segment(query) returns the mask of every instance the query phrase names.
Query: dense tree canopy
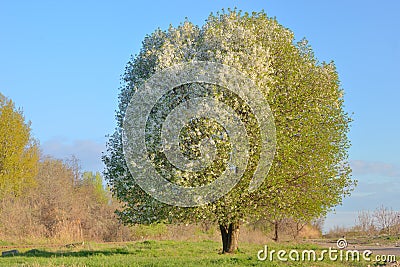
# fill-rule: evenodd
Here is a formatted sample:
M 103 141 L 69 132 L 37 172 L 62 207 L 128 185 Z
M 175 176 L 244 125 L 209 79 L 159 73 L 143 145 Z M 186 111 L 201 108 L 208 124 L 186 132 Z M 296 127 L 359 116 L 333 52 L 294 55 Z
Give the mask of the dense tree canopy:
M 37 167 L 39 156 L 38 146 L 36 140 L 32 138 L 31 134 L 30 123 L 26 123 L 22 111 L 18 109 L 16 109 L 14 103 L 0 94 L 0 198 L 7 194 L 11 194 L 18 195 L 22 189 L 34 184 L 34 178 L 37 173 Z
M 343 197 L 351 192 L 354 183 L 351 179 L 351 170 L 347 161 L 347 150 L 350 146 L 347 136 L 350 119 L 343 108 L 343 94 L 334 64 L 318 62 L 306 40 L 295 43 L 294 34 L 264 13 L 243 14 L 235 11 L 210 16 L 204 26 L 200 28 L 187 21 L 175 28 L 171 26 L 167 31 L 157 30 L 144 39 L 141 51 L 128 64 L 123 77 L 124 85 L 119 96 L 120 103 L 116 118 L 118 123 L 116 131 L 110 138 L 107 152 L 103 158 L 106 165 L 105 175 L 114 194 L 125 203 L 123 210 L 119 211 L 120 217 L 128 223 L 149 223 L 159 221 L 193 221 L 204 220 L 218 223 L 221 230 L 224 252 L 231 252 L 236 249 L 240 223 L 261 218 L 277 220 L 282 217 L 303 220 L 311 220 L 325 214 L 335 206 L 341 203 Z M 180 63 L 194 61 L 192 60 L 218 62 L 235 68 L 252 79 L 269 103 L 275 120 L 276 130 L 276 154 L 269 173 L 261 187 L 253 192 L 247 190 L 250 180 L 259 160 L 264 160 L 257 157 L 257 135 L 249 141 L 251 145 L 249 163 L 241 180 L 227 195 L 212 203 L 194 208 L 183 208 L 167 205 L 156 200 L 144 192 L 135 182 L 129 171 L 123 154 L 122 131 L 125 113 L 130 99 L 149 77 L 156 72 Z M 245 119 L 251 116 L 251 110 L 241 110 Z M 183 145 L 190 158 L 190 145 Z M 179 184 L 179 179 L 169 178 Z M 202 129 L 208 128 L 205 122 Z

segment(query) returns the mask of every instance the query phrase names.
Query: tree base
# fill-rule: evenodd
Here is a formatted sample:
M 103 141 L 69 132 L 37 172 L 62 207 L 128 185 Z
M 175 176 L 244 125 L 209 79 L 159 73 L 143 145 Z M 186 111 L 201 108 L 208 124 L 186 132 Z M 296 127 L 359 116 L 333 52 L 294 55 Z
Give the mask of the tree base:
M 223 248 L 222 253 L 232 253 L 236 252 L 238 248 L 238 244 L 239 230 L 240 224 L 238 223 L 229 223 L 231 224 L 224 225 L 220 225 L 221 236 L 222 238 Z

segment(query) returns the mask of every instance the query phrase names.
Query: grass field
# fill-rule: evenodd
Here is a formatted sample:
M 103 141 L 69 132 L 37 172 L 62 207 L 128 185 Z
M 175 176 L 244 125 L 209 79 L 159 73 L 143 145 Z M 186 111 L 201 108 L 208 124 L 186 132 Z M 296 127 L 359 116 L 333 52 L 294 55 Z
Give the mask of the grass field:
M 26 248 L 22 248 L 15 247 L 20 253 L 14 256 L 0 257 L 0 266 L 177 266 L 181 267 L 186 266 L 367 266 L 366 262 L 334 262 L 326 260 L 321 262 L 296 262 L 292 261 L 288 262 L 270 261 L 259 261 L 257 258 L 257 252 L 263 248 L 263 246 L 252 244 L 241 244 L 239 251 L 234 254 L 219 254 L 221 243 L 210 241 L 187 242 L 179 241 L 143 241 L 141 242 L 135 242 L 115 244 L 108 244 L 88 243 L 78 248 L 54 247 L 46 247 L 34 249 L 32 247 Z M 319 246 L 308 244 L 293 245 L 279 244 L 268 244 L 269 250 L 273 249 L 277 250 L 282 249 L 311 250 L 309 249 L 321 250 Z M 2 251 L 9 249 L 3 248 Z

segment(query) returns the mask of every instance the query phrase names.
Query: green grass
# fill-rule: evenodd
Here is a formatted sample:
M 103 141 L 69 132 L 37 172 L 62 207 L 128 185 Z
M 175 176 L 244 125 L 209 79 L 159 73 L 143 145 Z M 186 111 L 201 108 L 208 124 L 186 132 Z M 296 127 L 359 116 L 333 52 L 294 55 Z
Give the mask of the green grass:
M 263 246 L 252 244 L 241 244 L 239 251 L 234 254 L 220 254 L 221 243 L 210 241 L 188 242 L 177 241 L 145 241 L 141 242 L 133 242 L 121 244 L 100 244 L 92 243 L 86 244 L 78 249 L 56 248 L 40 248 L 36 249 L 28 248 L 23 248 L 19 249 L 20 253 L 15 256 L 0 257 L 0 266 L 150 266 L 177 266 L 181 267 L 188 266 L 368 266 L 364 263 L 357 263 L 331 262 L 327 261 L 321 262 L 297 262 L 259 261 L 257 258 L 257 252 L 263 248 Z M 282 249 L 290 250 L 315 249 L 320 250 L 319 246 L 304 244 L 289 245 L 283 244 L 268 244 L 269 248 L 277 250 Z M 3 248 L 2 251 L 7 250 Z

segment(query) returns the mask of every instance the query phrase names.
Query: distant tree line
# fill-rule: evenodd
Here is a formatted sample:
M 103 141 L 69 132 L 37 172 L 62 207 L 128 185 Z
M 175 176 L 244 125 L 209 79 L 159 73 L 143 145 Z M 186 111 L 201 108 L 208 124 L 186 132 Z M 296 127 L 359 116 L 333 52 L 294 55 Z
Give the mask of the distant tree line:
M 34 179 L 34 184 L 28 188 L 26 188 L 17 196 L 11 194 L 3 197 L 0 203 L 0 239 L 25 241 L 43 239 L 65 242 L 90 240 L 103 241 L 123 240 L 125 235 L 124 231 L 128 231 L 127 227 L 121 225 L 113 212 L 119 204 L 112 199 L 107 189 L 103 188 L 101 173 L 85 172 L 80 174 L 74 164 L 51 158 L 45 158 L 38 163 L 38 172 Z
M 121 225 L 114 214 L 119 202 L 112 199 L 108 189 L 103 186 L 103 180 L 100 173 L 80 172 L 77 159 L 66 161 L 50 158 L 41 157 L 38 142 L 31 135 L 30 122 L 25 122 L 22 110 L 15 107 L 13 101 L 0 94 L 0 240 L 23 240 L 48 238 L 68 241 L 73 240 L 114 240 L 126 235 L 121 232 L 128 229 Z
M 327 237 L 358 236 L 367 236 L 371 237 L 388 236 L 400 236 L 400 211 L 396 211 L 389 207 L 382 205 L 373 210 L 365 210 L 359 211 L 355 220 L 355 225 L 350 227 L 346 227 L 336 226 L 329 230 Z
M 362 211 L 358 212 L 355 229 L 354 230 L 358 231 L 367 235 L 377 235 L 381 234 L 394 235 L 400 235 L 400 211 L 395 211 L 391 208 L 386 207 L 382 205 L 373 211 Z

